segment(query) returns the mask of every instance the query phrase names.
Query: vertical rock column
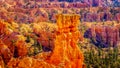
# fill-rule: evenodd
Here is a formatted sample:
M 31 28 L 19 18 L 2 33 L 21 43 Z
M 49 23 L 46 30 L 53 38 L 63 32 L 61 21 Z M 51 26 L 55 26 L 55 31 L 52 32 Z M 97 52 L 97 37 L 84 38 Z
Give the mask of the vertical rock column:
M 50 60 L 49 60 L 51 64 L 53 64 L 57 66 L 62 66 L 64 68 L 82 68 L 83 64 L 84 57 L 83 56 L 83 55 L 80 50 L 77 44 L 79 39 L 80 33 L 78 29 L 79 22 L 79 18 L 81 18 L 77 15 L 64 15 L 61 14 L 57 15 L 57 20 L 58 30 L 56 36 L 55 45 L 52 55 L 50 56 Z

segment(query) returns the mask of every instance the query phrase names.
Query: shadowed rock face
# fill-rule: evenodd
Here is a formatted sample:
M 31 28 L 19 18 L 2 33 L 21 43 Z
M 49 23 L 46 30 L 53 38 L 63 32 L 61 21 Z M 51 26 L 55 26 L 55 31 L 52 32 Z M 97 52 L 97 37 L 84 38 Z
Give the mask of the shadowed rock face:
M 94 43 L 96 46 L 100 47 L 104 47 L 102 48 L 107 47 L 114 47 L 118 46 L 118 45 L 120 41 L 119 42 L 120 38 L 120 37 L 119 33 L 120 35 L 119 29 L 118 25 L 119 26 L 118 24 L 116 28 L 116 26 L 110 27 L 112 26 L 104 26 L 96 25 L 92 25 L 92 27 L 87 30 L 84 35 L 84 37 L 89 38 L 93 44 Z

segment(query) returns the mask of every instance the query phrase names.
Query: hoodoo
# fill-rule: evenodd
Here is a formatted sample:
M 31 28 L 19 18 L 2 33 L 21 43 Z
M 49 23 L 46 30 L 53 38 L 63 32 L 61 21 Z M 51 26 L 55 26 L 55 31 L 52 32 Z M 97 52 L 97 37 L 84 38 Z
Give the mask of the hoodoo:
M 45 53 L 42 53 L 42 58 L 39 53 L 37 56 L 37 59 L 36 56 L 30 57 L 25 57 L 21 59 L 20 58 L 14 59 L 14 58 L 10 60 L 9 64 L 8 62 L 8 67 L 17 68 L 84 68 L 84 58 L 82 53 L 79 48 L 77 44 L 80 38 L 82 39 L 82 37 L 78 29 L 79 21 L 80 16 L 78 15 L 65 15 L 61 14 L 57 15 L 57 24 L 58 28 L 56 34 L 55 34 L 56 36 L 54 44 L 54 47 L 51 53 L 46 56 L 45 55 L 44 57 Z
M 53 51 L 53 53 L 50 58 L 50 62 L 56 65 L 65 64 L 64 67 L 67 68 L 82 68 L 83 64 L 83 59 L 84 61 L 83 55 L 80 50 L 77 44 L 77 43 L 79 39 L 80 33 L 78 29 L 79 21 L 80 16 L 76 15 L 65 15 L 59 14 L 61 15 L 57 15 L 57 21 L 58 29 L 58 33 L 56 34 L 55 47 Z

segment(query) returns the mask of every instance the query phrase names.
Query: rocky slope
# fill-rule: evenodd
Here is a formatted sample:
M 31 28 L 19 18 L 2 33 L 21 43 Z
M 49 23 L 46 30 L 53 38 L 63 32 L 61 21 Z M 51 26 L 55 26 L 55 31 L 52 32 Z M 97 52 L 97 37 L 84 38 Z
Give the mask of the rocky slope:
M 65 14 L 79 14 L 81 17 L 81 21 L 86 21 L 90 22 L 97 21 L 110 21 L 115 20 L 119 21 L 120 20 L 119 16 L 120 18 L 120 10 L 119 12 L 120 8 L 118 7 L 113 8 L 111 7 L 105 7 L 108 6 L 113 6 L 117 4 L 119 5 L 119 1 L 118 0 L 114 1 L 108 0 L 0 0 L 0 19 L 4 19 L 5 21 L 9 21 L 13 20 L 17 22 L 24 23 L 22 22 L 27 23 L 45 21 L 49 22 L 50 21 L 55 22 L 55 15 L 58 14 L 62 13 Z M 105 9 L 107 10 L 104 10 Z

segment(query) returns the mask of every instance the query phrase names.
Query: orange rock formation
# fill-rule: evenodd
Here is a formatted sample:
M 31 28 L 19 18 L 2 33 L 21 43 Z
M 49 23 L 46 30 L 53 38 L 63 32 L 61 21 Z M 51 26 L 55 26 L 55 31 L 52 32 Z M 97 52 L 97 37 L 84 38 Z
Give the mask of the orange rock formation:
M 77 44 L 80 34 L 79 29 L 78 31 L 79 19 L 80 17 L 77 15 L 65 15 L 59 14 L 61 15 L 57 15 L 57 22 L 58 28 L 58 32 L 56 36 L 55 45 L 55 47 L 49 61 L 53 64 L 58 65 L 60 65 L 62 63 L 64 64 L 64 68 L 82 68 L 83 64 L 83 59 L 84 61 L 83 55 L 79 49 L 79 46 L 78 48 Z
M 38 54 L 37 56 L 29 57 L 25 57 L 21 59 L 21 58 L 14 59 L 14 58 L 10 60 L 10 61 L 7 66 L 13 68 L 84 68 L 84 62 L 83 64 L 84 59 L 83 55 L 80 50 L 78 46 L 77 47 L 77 43 L 79 39 L 80 33 L 77 26 L 79 25 L 79 18 L 81 18 L 77 15 L 65 15 L 59 14 L 61 15 L 57 15 L 57 20 L 58 30 L 56 34 L 56 38 L 54 46 L 53 52 L 51 52 L 51 53 L 46 55 L 46 53 Z

